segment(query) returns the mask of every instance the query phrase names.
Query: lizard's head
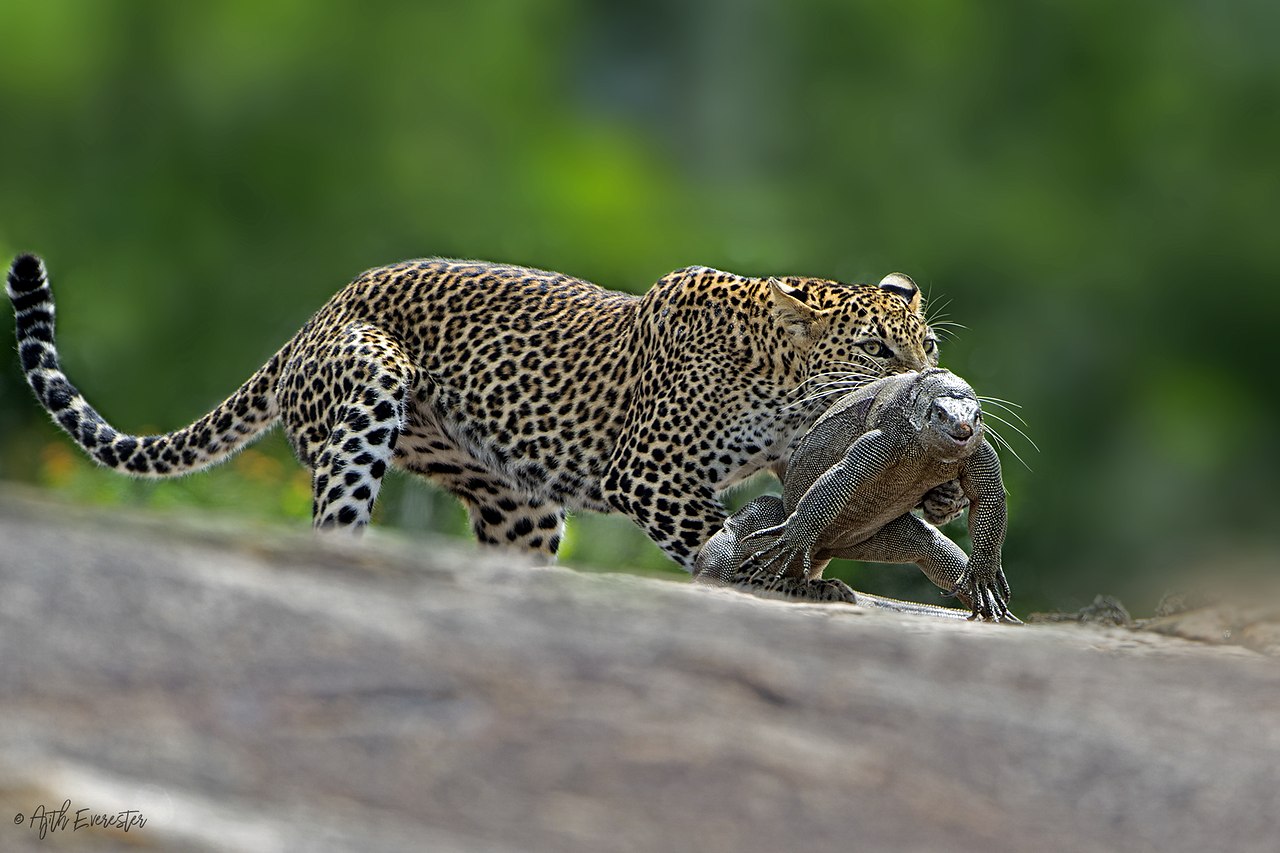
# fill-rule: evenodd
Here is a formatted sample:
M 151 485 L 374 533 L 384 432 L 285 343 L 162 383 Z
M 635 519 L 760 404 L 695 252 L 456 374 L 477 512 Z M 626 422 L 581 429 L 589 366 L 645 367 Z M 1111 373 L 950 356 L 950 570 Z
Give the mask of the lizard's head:
M 975 392 L 965 381 L 949 371 L 939 368 L 932 368 L 919 372 L 912 383 L 907 416 L 919 434 L 921 442 L 945 459 L 964 458 L 974 452 L 983 441 L 983 430 L 981 406 Z

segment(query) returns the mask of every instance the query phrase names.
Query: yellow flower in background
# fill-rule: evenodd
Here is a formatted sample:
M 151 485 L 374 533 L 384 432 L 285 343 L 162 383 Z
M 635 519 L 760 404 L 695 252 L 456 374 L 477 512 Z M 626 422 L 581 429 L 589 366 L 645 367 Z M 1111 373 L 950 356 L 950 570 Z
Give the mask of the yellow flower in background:
M 65 442 L 55 441 L 47 444 L 41 449 L 40 456 L 41 460 L 40 473 L 41 480 L 44 485 L 59 488 L 67 486 L 73 478 L 79 459 Z

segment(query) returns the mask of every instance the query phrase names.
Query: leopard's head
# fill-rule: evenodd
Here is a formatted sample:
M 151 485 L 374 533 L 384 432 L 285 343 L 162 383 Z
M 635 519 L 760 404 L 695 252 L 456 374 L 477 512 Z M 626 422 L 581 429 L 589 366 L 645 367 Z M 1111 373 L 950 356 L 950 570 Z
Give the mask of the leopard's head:
M 852 285 L 819 279 L 789 277 L 769 279 L 769 291 L 774 319 L 784 328 L 803 357 L 797 377 L 803 397 L 829 392 L 839 392 L 889 374 L 926 369 L 938 365 L 938 338 L 926 322 L 923 296 L 913 279 L 901 273 L 891 273 L 875 285 Z

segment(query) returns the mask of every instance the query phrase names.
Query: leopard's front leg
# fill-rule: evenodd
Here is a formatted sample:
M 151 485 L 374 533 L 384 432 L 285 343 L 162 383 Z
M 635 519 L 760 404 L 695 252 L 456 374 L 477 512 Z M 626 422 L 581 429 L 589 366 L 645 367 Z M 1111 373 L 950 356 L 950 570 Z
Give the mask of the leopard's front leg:
M 724 524 L 728 514 L 709 485 L 684 471 L 658 472 L 658 464 L 651 459 L 632 459 L 626 465 L 612 465 L 603 482 L 603 494 L 614 509 L 627 515 L 647 533 L 650 539 L 683 568 L 693 573 L 698 552 Z

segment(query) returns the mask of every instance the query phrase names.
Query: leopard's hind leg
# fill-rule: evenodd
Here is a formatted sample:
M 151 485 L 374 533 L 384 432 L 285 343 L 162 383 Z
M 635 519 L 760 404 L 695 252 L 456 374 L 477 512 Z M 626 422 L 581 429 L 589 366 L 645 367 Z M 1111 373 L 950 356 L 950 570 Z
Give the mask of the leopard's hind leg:
M 396 463 L 406 470 L 432 480 L 455 495 L 466 507 L 474 534 L 479 544 L 526 553 L 543 562 L 554 562 L 563 537 L 565 526 L 565 509 L 553 501 L 532 495 L 493 470 L 446 435 L 435 412 L 428 407 L 410 415 L 410 422 L 396 450 Z
M 312 470 L 313 526 L 319 530 L 361 530 L 368 525 L 372 509 L 406 420 L 406 400 L 417 371 L 402 345 L 392 336 L 373 325 L 355 323 L 326 338 L 317 334 L 300 340 L 284 370 L 280 385 L 281 415 L 287 433 L 300 460 Z
M 542 562 L 554 562 L 565 530 L 565 511 L 561 506 L 516 490 L 493 478 L 486 479 L 472 476 L 464 483 L 456 485 L 453 490 L 467 508 L 473 531 L 478 541 L 484 545 L 523 552 Z

